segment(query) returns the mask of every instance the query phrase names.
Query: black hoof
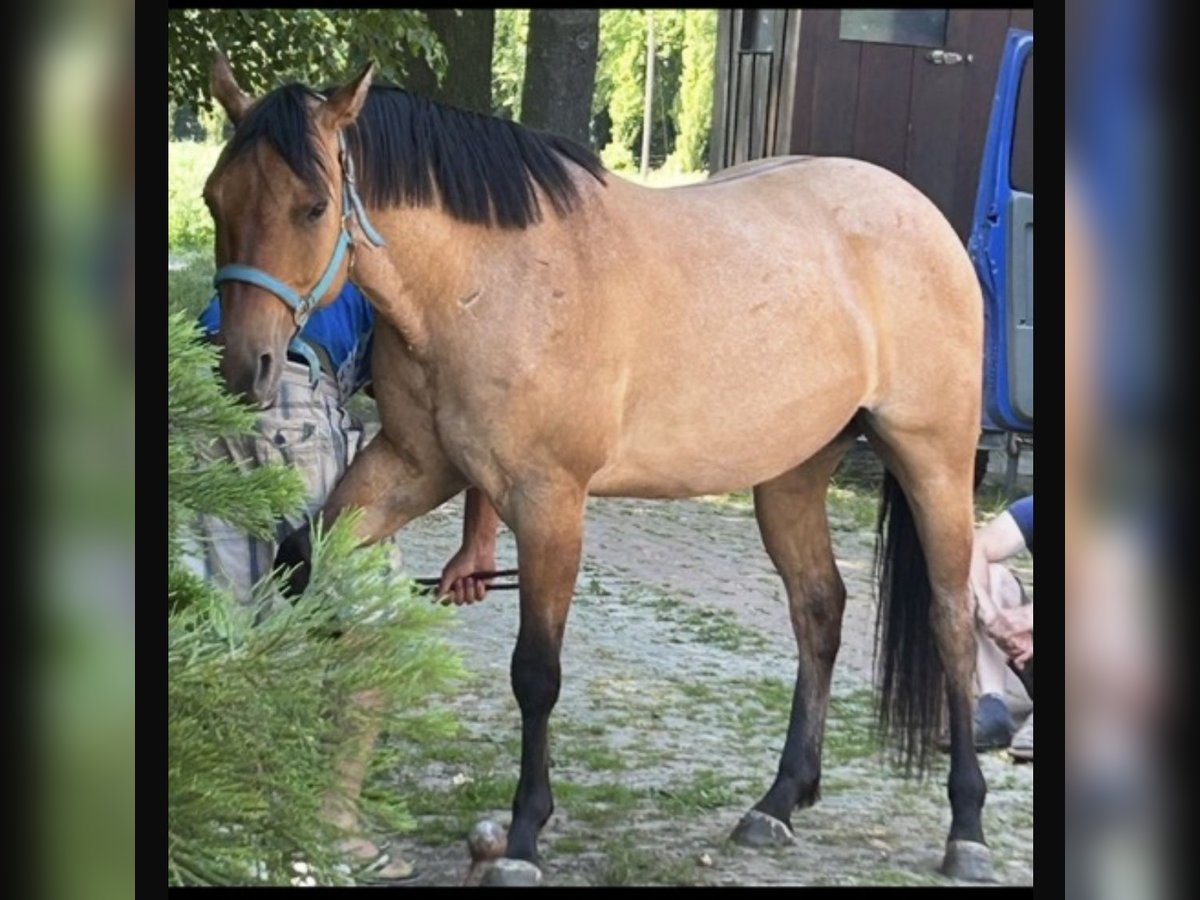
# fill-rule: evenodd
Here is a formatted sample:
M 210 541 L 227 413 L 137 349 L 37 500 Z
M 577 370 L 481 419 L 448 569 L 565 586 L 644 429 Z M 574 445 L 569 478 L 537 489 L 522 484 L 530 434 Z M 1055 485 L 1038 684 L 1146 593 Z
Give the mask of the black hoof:
M 941 870 L 943 874 L 956 879 L 977 882 L 993 882 L 995 878 L 992 868 L 990 850 L 986 845 L 974 841 L 958 840 L 949 840 Z
M 292 570 L 284 584 L 284 594 L 290 598 L 297 598 L 304 592 L 308 585 L 311 574 L 311 553 L 310 526 L 306 524 L 293 532 L 279 545 L 274 562 L 274 569 Z
M 795 843 L 794 833 L 787 824 L 759 810 L 753 809 L 746 813 L 735 828 L 731 836 L 733 842 L 746 847 L 786 846 Z
M 522 860 L 502 858 L 490 864 L 482 877 L 481 884 L 488 887 L 532 887 L 540 885 L 543 877 L 540 869 L 532 863 Z

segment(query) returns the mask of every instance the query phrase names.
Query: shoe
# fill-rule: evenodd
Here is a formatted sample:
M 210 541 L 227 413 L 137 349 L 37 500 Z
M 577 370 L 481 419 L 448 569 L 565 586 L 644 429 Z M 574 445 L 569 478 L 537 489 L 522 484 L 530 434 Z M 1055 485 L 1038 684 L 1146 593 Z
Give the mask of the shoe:
M 1020 762 L 1033 762 L 1033 713 L 1031 712 L 1026 720 L 1011 742 L 1009 751 L 1014 760 Z
M 420 879 L 420 873 L 415 870 L 412 864 L 398 857 L 393 857 L 389 852 L 388 844 L 379 845 L 379 852 L 371 859 L 355 859 L 334 867 L 338 872 L 353 879 L 358 885 L 393 886 L 400 886 L 414 883 Z
M 1001 749 L 1009 746 L 1016 730 L 1016 726 L 1003 698 L 995 694 L 987 694 L 980 697 L 974 716 L 974 746 L 977 751 L 997 749 Z
M 978 751 L 1001 749 L 1008 747 L 1016 730 L 1016 726 L 1003 698 L 995 694 L 987 694 L 979 698 L 973 720 L 974 748 Z M 937 738 L 937 747 L 943 752 L 949 753 L 950 747 L 950 736 L 947 729 Z

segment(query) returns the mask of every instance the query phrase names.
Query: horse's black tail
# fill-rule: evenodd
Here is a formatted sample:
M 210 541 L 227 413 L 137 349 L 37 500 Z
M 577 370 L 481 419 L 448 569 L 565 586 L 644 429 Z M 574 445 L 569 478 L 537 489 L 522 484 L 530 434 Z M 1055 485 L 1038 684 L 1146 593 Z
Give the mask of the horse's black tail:
M 943 666 L 934 641 L 931 622 L 932 593 L 926 561 L 908 501 L 894 475 L 885 470 L 877 530 L 875 569 L 879 587 L 875 642 L 877 690 L 877 725 L 879 736 L 891 744 L 906 773 L 911 773 L 915 765 L 921 775 L 927 771 L 931 746 L 941 723 L 945 699 Z

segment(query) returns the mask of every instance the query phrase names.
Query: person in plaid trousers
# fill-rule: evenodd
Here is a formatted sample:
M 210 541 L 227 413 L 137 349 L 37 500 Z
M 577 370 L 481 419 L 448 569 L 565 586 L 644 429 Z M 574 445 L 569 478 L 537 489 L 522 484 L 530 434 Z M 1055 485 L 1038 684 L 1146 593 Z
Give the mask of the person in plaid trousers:
M 202 542 L 191 562 L 201 575 L 226 589 L 242 604 L 251 604 L 253 587 L 272 570 L 279 543 L 323 507 L 324 502 L 366 442 L 364 426 L 346 407 L 358 390 L 370 390 L 374 309 L 354 283 L 347 282 L 332 303 L 314 310 L 289 352 L 275 403 L 259 413 L 253 434 L 218 440 L 212 448 L 212 458 L 225 458 L 252 466 L 279 463 L 294 469 L 305 482 L 305 509 L 278 522 L 273 540 L 257 539 L 213 516 L 203 516 L 198 528 Z M 326 814 L 348 834 L 341 850 L 356 862 L 355 872 L 362 880 L 397 883 L 413 878 L 413 865 L 395 858 L 358 833 L 358 816 L 352 800 L 359 795 L 378 729 L 368 728 L 347 740 L 354 749 L 340 764 L 342 793 L 352 802 L 327 801 Z M 438 593 L 445 602 L 469 603 L 484 599 L 488 585 L 469 576 L 475 572 L 494 569 L 498 516 L 478 490 L 470 489 L 467 498 L 463 545 L 444 568 Z M 220 303 L 216 296 L 200 316 L 200 324 L 211 340 L 220 341 Z M 260 622 L 285 600 L 277 595 L 255 613 Z M 365 694 L 357 699 L 368 709 L 377 698 Z M 393 545 L 393 558 L 399 566 L 399 554 Z

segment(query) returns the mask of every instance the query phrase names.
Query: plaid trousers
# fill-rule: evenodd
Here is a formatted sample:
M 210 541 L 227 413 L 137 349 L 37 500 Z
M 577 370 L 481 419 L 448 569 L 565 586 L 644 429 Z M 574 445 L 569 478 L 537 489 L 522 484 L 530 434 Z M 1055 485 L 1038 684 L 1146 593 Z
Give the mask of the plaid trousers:
M 212 446 L 210 459 L 227 458 L 249 469 L 270 463 L 288 465 L 300 474 L 306 489 L 305 514 L 316 515 L 365 442 L 364 426 L 346 410 L 335 382 L 324 373 L 313 387 L 307 366 L 287 360 L 277 401 L 271 408 L 261 412 L 253 434 L 220 440 Z M 277 526 L 273 541 L 257 539 L 213 516 L 202 516 L 197 529 L 201 543 L 188 561 L 199 574 L 231 592 L 240 604 L 249 605 L 253 586 L 271 570 L 279 543 L 306 520 L 302 514 L 283 519 Z M 393 561 L 400 562 L 393 544 Z

